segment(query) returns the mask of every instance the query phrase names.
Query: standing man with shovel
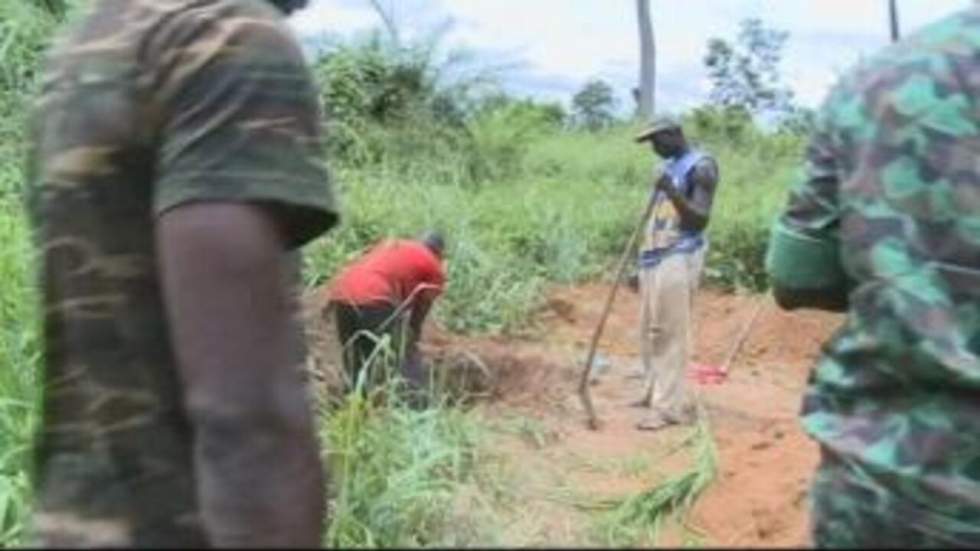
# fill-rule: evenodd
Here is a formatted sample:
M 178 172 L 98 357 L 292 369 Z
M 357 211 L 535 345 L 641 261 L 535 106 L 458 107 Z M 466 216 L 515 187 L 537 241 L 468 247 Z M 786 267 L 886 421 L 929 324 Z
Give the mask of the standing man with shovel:
M 685 379 L 691 348 L 691 326 L 694 296 L 698 287 L 707 246 L 703 232 L 707 226 L 718 179 L 718 164 L 707 154 L 690 147 L 678 122 L 669 118 L 660 118 L 635 138 L 638 143 L 649 141 L 654 152 L 665 160 L 663 170 L 655 184 L 653 206 L 642 241 L 639 255 L 641 302 L 641 348 L 645 385 L 643 397 L 633 405 L 651 410 L 636 426 L 641 430 L 656 430 L 674 424 L 688 424 L 694 421 L 694 408 L 687 394 Z

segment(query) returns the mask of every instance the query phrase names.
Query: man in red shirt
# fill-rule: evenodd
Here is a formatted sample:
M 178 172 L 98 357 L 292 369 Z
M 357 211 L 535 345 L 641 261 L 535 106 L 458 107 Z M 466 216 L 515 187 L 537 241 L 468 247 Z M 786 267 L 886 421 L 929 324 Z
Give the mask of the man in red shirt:
M 421 334 L 422 326 L 434 300 L 443 290 L 445 275 L 442 265 L 444 239 L 438 232 L 431 232 L 419 240 L 387 240 L 377 245 L 342 271 L 336 278 L 329 292 L 331 306 L 334 311 L 338 336 L 344 349 L 343 360 L 348 390 L 358 387 L 358 377 L 365 377 L 364 386 L 381 381 L 385 370 L 378 367 L 391 365 L 390 358 L 396 360 L 401 374 L 413 390 L 421 389 L 425 382 L 416 346 Z M 380 346 L 386 336 L 391 346 Z M 370 368 L 368 373 L 362 374 L 365 368 Z

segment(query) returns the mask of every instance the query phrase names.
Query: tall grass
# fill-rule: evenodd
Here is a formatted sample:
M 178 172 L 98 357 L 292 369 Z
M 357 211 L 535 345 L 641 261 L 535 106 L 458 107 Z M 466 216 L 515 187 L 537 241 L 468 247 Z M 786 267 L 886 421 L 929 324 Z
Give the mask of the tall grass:
M 24 121 L 23 116 L 25 101 L 34 87 L 40 56 L 56 24 L 52 16 L 32 2 L 4 1 L 0 3 L 0 547 L 22 544 L 31 495 L 30 472 L 33 437 L 39 422 L 40 368 L 38 295 L 34 275 L 34 249 L 31 242 L 20 192 L 23 187 Z
M 367 393 L 355 392 L 333 410 L 324 412 L 321 437 L 327 443 L 325 457 L 330 473 L 329 527 L 325 543 L 332 548 L 461 545 L 464 535 L 451 521 L 447 513 L 460 487 L 472 481 L 478 461 L 483 429 L 474 417 L 459 409 L 448 407 L 448 396 L 431 386 L 427 393 L 428 408 L 410 407 L 398 391 L 402 383 L 397 376 Z
M 32 254 L 20 206 L 16 201 L 0 198 L 0 280 L 3 286 L 0 296 L 0 393 L 0 545 L 20 542 L 30 494 L 29 473 L 32 439 L 39 420 L 39 396 L 38 371 L 39 363 L 37 297 L 32 275 Z
M 435 158 L 421 153 L 412 171 L 383 162 L 375 166 L 337 169 L 346 222 L 342 228 L 313 245 L 307 256 L 306 280 L 311 285 L 326 282 L 343 264 L 383 237 L 410 237 L 429 227 L 441 228 L 448 236 L 449 287 L 436 312 L 442 323 L 452 330 L 507 332 L 522 326 L 541 299 L 546 282 L 572 283 L 600 276 L 623 246 L 643 207 L 652 177 L 660 163 L 648 148 L 632 143 L 633 127 L 625 126 L 601 133 L 563 132 L 531 135 L 515 161 L 509 150 L 506 161 L 515 165 L 505 178 L 479 184 L 447 181 L 435 167 L 427 177 L 425 166 L 462 166 L 471 152 L 453 149 Z M 719 159 L 721 178 L 708 231 L 710 245 L 706 281 L 725 288 L 765 289 L 763 260 L 771 218 L 784 199 L 786 186 L 799 162 L 802 142 L 797 138 L 751 134 L 734 142 L 711 135 L 699 135 L 695 129 L 692 140 Z
M 307 279 L 310 284 L 324 282 L 344 263 L 380 237 L 413 236 L 429 226 L 442 229 L 448 237 L 447 255 L 450 285 L 439 304 L 438 315 L 447 328 L 459 331 L 506 331 L 520 327 L 543 297 L 541 292 L 546 281 L 571 282 L 596 275 L 608 259 L 608 253 L 618 247 L 642 204 L 642 191 L 634 185 L 613 193 L 598 183 L 569 181 L 560 177 L 529 177 L 475 188 L 449 185 L 433 186 L 424 181 L 402 181 L 386 173 L 343 172 L 342 177 L 347 223 L 338 231 L 315 244 L 307 255 Z

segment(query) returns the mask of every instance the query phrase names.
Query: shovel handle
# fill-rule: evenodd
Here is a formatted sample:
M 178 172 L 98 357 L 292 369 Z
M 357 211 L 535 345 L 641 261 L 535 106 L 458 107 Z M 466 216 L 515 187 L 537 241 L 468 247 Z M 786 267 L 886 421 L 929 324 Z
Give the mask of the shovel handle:
M 600 426 L 600 422 L 597 416 L 592 402 L 588 383 L 595 357 L 597 346 L 602 333 L 628 262 L 640 233 L 653 209 L 657 196 L 656 192 L 650 199 L 626 246 L 620 259 L 616 277 L 606 302 L 598 324 L 592 336 L 588 355 L 580 377 L 578 392 L 580 399 L 588 417 L 588 425 L 590 429 L 597 430 Z

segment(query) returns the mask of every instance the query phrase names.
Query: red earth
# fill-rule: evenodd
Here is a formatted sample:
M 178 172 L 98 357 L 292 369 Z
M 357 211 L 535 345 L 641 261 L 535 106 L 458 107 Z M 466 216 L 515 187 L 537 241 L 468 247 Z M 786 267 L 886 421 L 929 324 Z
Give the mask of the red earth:
M 694 362 L 721 365 L 746 324 L 760 308 L 724 383 L 700 385 L 690 380 L 706 405 L 719 454 L 718 477 L 698 502 L 691 520 L 704 534 L 703 543 L 720 546 L 799 546 L 807 544 L 806 490 L 817 461 L 817 448 L 800 429 L 797 415 L 805 382 L 822 345 L 843 321 L 842 316 L 818 312 L 783 312 L 765 295 L 732 295 L 704 289 L 697 302 Z M 540 419 L 553 437 L 544 445 L 505 446 L 510 454 L 548 456 L 541 468 L 554 470 L 560 464 L 569 484 L 586 491 L 615 495 L 640 492 L 650 487 L 652 473 L 691 459 L 679 456 L 650 465 L 651 477 L 635 471 L 626 476 L 573 468 L 568 458 L 589 458 L 592 463 L 661 454 L 687 433 L 682 427 L 649 434 L 633 428 L 643 411 L 627 406 L 640 395 L 640 380 L 628 378 L 638 367 L 638 296 L 627 290 L 619 292 L 599 346 L 599 353 L 610 365 L 591 391 L 603 427 L 598 431 L 588 430 L 575 391 L 587 348 L 610 289 L 606 284 L 554 289 L 538 318 L 539 331 L 520 339 L 466 339 L 437 333 L 427 343 L 433 347 L 463 346 L 503 371 L 495 402 L 485 407 L 497 413 L 514 408 Z M 551 541 L 575 545 L 576 535 L 554 533 Z M 535 463 L 523 456 L 521 464 Z
M 602 425 L 599 431 L 589 430 L 576 390 L 587 348 L 611 287 L 605 284 L 553 288 L 535 320 L 535 329 L 516 337 L 463 337 L 431 327 L 422 348 L 429 355 L 463 351 L 476 357 L 496 375 L 492 399 L 476 406 L 489 419 L 517 419 L 523 430 L 500 432 L 492 446 L 511 466 L 511 483 L 522 505 L 506 521 L 509 527 L 501 544 L 580 546 L 590 541 L 583 534 L 585 513 L 570 504 L 569 496 L 626 496 L 646 491 L 666 475 L 690 466 L 691 454 L 671 453 L 691 429 L 677 426 L 650 433 L 633 428 L 644 412 L 628 405 L 641 394 L 641 381 L 629 376 L 638 370 L 638 296 L 626 288 L 619 291 L 599 346 L 600 361 L 607 366 L 590 389 Z M 784 313 L 766 295 L 731 295 L 707 289 L 698 294 L 694 362 L 721 365 L 747 322 L 759 311 L 725 381 L 719 384 L 689 383 L 704 403 L 718 451 L 718 476 L 696 503 L 689 522 L 699 530 L 703 546 L 779 547 L 808 545 L 806 491 L 817 461 L 817 448 L 799 428 L 798 411 L 806 380 L 822 345 L 843 321 L 842 316 L 814 311 Z M 661 544 L 678 545 L 684 542 L 667 532 Z

